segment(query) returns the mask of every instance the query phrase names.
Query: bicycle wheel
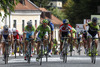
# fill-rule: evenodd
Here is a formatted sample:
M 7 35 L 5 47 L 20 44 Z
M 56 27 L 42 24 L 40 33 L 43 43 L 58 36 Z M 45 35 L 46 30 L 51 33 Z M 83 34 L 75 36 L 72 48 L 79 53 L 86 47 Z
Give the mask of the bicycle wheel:
M 63 54 L 63 62 L 65 62 L 65 54 Z
M 94 41 L 93 42 L 91 48 L 91 60 L 93 61 L 91 61 L 94 65 L 96 61 L 96 49 Z
M 71 43 L 70 48 L 70 56 L 72 56 L 72 52 L 73 48 Z
M 48 62 L 48 50 L 47 52 L 48 49 L 46 47 L 46 55 L 45 53 L 46 58 L 46 62 Z
M 31 55 L 31 43 L 29 43 L 29 47 L 28 56 L 28 63 L 30 63 Z
M 79 49 L 78 53 L 80 56 L 80 50 L 81 52 L 80 47 L 80 42 L 78 48 Z
M 8 62 L 8 54 L 7 50 L 8 52 L 7 46 L 6 44 L 5 49 L 5 57 L 4 55 L 5 59 L 5 64 L 9 63 Z
M 93 51 L 94 51 L 93 54 L 93 64 L 95 64 L 96 60 L 96 48 L 94 44 Z
M 40 65 L 42 65 L 42 61 L 43 53 L 43 44 L 41 45 L 41 49 L 40 60 Z
M 63 62 L 66 63 L 67 61 L 67 52 L 63 54 Z
M 65 62 L 66 64 L 67 60 L 67 43 L 64 43 L 64 47 L 63 56 L 63 62 Z
M 22 43 L 23 47 L 23 57 L 25 55 L 24 50 L 25 52 L 25 47 L 24 43 Z
M 17 51 L 16 40 L 14 44 L 15 45 L 15 49 L 14 54 L 15 52 L 15 59 L 16 57 L 16 53 Z

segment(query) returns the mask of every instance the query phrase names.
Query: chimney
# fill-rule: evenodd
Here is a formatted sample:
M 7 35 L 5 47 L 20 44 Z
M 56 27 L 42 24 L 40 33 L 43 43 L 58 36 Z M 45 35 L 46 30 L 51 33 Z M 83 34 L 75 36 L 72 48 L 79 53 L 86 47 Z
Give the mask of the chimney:
M 20 3 L 24 5 L 25 5 L 25 0 L 19 0 Z
M 25 5 L 25 0 L 22 0 L 22 4 Z

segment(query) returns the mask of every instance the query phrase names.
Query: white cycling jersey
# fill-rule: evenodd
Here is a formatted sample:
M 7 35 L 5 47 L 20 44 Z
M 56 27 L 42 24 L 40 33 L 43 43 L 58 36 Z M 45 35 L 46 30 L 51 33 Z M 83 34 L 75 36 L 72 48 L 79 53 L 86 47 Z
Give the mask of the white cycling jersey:
M 4 32 L 6 31 L 3 29 L 1 30 L 0 31 L 0 35 L 9 35 L 13 34 L 11 29 L 8 29 L 8 32 Z

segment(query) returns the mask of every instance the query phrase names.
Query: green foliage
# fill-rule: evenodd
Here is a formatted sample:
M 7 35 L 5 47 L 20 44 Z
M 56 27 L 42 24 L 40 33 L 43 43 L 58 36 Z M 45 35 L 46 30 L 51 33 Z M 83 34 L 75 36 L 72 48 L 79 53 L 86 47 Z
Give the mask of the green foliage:
M 20 1 L 16 0 L 0 0 L 0 8 L 4 10 L 5 14 L 4 13 L 3 20 L 8 14 L 9 16 L 9 10 L 12 11 L 14 11 L 14 6 Z M 2 16 L 1 12 L 0 15 L 1 16 Z M 14 4 L 14 2 L 15 2 L 15 3 Z
M 52 6 L 49 10 L 53 13 L 52 14 L 61 20 L 63 20 L 65 17 L 64 11 L 63 13 L 60 9 L 56 8 L 58 7 L 54 8 Z
M 100 0 L 67 0 L 67 1 L 64 5 L 65 12 L 66 16 L 66 18 L 68 18 L 73 26 L 75 26 L 75 24 L 80 23 L 78 24 L 83 23 L 84 18 L 85 19 L 90 19 L 91 15 L 96 14 L 97 14 L 97 7 L 100 3 Z
M 40 7 L 45 7 L 49 4 L 49 0 L 29 0 L 31 1 L 35 4 Z

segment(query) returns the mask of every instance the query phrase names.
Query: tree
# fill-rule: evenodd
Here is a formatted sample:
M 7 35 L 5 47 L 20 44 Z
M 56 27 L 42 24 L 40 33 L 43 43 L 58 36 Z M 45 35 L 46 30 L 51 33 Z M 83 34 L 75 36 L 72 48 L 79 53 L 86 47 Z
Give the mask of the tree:
M 52 14 L 61 20 L 63 20 L 65 17 L 64 11 L 63 13 L 60 9 L 56 8 L 58 7 L 54 8 L 52 6 L 49 10 L 53 13 Z
M 4 15 L 5 18 L 7 14 L 8 16 L 9 14 L 9 10 L 12 11 L 14 11 L 14 7 L 18 2 L 18 0 L 0 0 L 0 8 L 4 10 L 5 14 Z M 0 11 L 0 16 L 2 16 L 1 12 Z
M 66 18 L 68 18 L 73 26 L 75 26 L 75 24 L 79 23 L 83 23 L 84 18 L 85 19 L 89 19 L 91 16 L 91 15 L 95 14 L 99 14 L 97 12 L 97 6 L 99 5 L 100 1 L 100 0 L 67 0 L 67 1 L 64 5 L 65 12 L 66 16 Z
M 33 3 L 40 7 L 45 7 L 49 4 L 49 0 L 31 0 Z
M 73 14 L 74 16 L 74 9 L 73 8 L 75 4 L 73 0 L 66 0 L 68 1 L 64 4 L 64 8 L 65 10 L 64 11 L 67 19 L 69 19 L 70 23 L 73 25 L 71 22 L 72 22 L 71 19 L 73 18 L 74 21 Z

